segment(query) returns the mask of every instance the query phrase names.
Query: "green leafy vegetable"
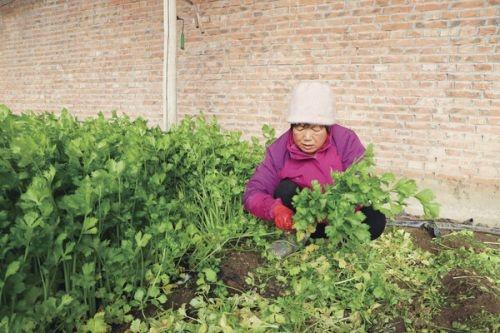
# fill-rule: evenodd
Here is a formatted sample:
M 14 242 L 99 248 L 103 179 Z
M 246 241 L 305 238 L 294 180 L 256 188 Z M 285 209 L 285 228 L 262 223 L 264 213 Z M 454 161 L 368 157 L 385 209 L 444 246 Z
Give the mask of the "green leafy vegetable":
M 423 206 L 426 218 L 437 218 L 439 211 L 439 205 L 433 201 L 434 197 L 433 193 L 427 189 L 417 193 L 417 186 L 414 180 L 402 178 L 395 182 L 395 176 L 389 172 L 379 175 L 375 174 L 374 169 L 375 165 L 372 144 L 367 149 L 363 158 L 342 173 L 333 173 L 332 177 L 334 181 L 333 185 L 321 186 L 317 183 L 313 184 L 311 189 L 304 189 L 294 197 L 294 203 L 296 210 L 294 217 L 294 226 L 297 231 L 297 238 L 301 240 L 316 229 L 317 223 L 327 223 L 326 232 L 332 243 L 336 245 L 342 242 L 349 246 L 353 246 L 368 241 L 370 237 L 368 230 L 368 225 L 362 223 L 366 216 L 355 208 L 366 206 L 372 206 L 390 218 L 402 212 L 408 198 L 415 196 Z

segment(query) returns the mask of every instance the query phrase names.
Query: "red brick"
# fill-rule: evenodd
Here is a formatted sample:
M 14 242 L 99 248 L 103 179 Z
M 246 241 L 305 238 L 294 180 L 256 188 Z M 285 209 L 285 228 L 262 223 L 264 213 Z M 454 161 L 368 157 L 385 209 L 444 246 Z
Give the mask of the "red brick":
M 445 3 L 426 3 L 418 4 L 415 6 L 417 11 L 420 12 L 432 11 L 441 10 L 445 10 L 448 8 L 449 4 L 448 2 L 443 2 Z
M 400 23 L 393 23 L 383 24 L 381 27 L 382 30 L 389 30 L 387 31 L 399 30 L 410 29 L 412 24 L 408 22 L 402 22 Z
M 463 1 L 453 2 L 451 5 L 451 9 L 461 9 L 468 8 L 481 7 L 484 5 L 484 1 L 480 0 L 466 0 L 468 1 Z

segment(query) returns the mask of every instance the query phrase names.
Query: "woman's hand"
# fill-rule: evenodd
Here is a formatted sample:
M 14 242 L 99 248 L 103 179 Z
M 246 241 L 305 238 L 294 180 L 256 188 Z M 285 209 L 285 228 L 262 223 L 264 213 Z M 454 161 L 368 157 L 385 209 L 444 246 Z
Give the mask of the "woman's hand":
M 276 205 L 273 210 L 274 218 L 275 225 L 280 229 L 287 231 L 292 231 L 293 229 L 293 211 L 289 208 L 281 204 Z

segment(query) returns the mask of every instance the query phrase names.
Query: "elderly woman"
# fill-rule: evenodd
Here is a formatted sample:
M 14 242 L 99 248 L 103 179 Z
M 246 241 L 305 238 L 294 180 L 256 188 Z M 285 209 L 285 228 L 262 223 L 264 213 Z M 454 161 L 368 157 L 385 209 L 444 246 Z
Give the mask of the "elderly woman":
M 244 199 L 245 209 L 257 217 L 270 221 L 274 221 L 275 226 L 286 231 L 293 231 L 293 221 L 294 209 L 292 199 L 299 189 L 310 187 L 313 180 L 317 180 L 320 184 L 324 185 L 333 183 L 331 176 L 332 171 L 343 172 L 357 160 L 363 156 L 365 149 L 356 134 L 351 130 L 335 123 L 335 117 L 334 102 L 330 87 L 324 83 L 312 81 L 300 82 L 293 92 L 288 114 L 288 121 L 292 127 L 268 147 L 264 161 L 260 164 L 247 184 Z M 369 207 L 360 208 L 366 218 L 364 222 L 368 224 L 372 239 L 379 237 L 385 228 L 386 219 L 383 214 Z M 325 237 L 325 224 L 319 223 L 315 232 L 310 236 L 314 238 Z

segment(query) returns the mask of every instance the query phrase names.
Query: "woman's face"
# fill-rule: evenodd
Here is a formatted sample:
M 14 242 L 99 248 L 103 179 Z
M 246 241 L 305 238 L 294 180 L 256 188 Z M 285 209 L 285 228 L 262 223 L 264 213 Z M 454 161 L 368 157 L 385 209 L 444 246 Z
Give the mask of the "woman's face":
M 321 125 L 299 124 L 294 124 L 292 127 L 293 137 L 294 143 L 298 146 L 300 150 L 308 154 L 313 154 L 322 147 L 326 140 L 328 136 L 326 126 Z

